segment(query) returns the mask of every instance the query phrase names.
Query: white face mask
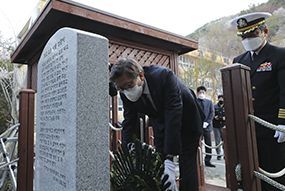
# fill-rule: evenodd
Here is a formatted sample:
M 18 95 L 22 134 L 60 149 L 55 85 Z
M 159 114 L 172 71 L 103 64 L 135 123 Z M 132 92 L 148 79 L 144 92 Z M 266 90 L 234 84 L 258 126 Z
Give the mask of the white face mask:
M 252 38 L 247 38 L 241 41 L 244 47 L 247 51 L 253 51 L 258 49 L 261 45 L 263 41 L 260 37 L 256 37 Z
M 199 93 L 198 98 L 203 100 L 204 98 L 205 100 L 205 94 L 200 94 Z
M 143 90 L 143 84 L 140 85 L 142 86 L 139 86 L 137 85 L 138 81 L 138 77 L 137 79 L 137 81 L 136 85 L 132 88 L 122 91 L 125 95 L 130 101 L 135 102 L 139 99 L 142 94 Z

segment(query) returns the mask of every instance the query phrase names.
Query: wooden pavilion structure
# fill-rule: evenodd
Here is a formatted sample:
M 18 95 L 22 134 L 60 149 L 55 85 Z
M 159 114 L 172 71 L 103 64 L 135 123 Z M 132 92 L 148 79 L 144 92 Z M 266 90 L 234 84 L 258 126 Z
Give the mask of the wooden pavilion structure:
M 176 75 L 179 75 L 178 70 L 178 56 L 185 53 L 189 52 L 198 48 L 197 42 L 175 34 L 125 18 L 72 1 L 66 0 L 49 0 L 35 22 L 34 23 L 11 56 L 12 63 L 26 64 L 28 67 L 28 77 L 27 88 L 37 91 L 37 65 L 44 47 L 51 36 L 58 30 L 63 27 L 69 27 L 98 34 L 104 36 L 109 39 L 109 62 L 112 64 L 122 57 L 133 57 L 142 65 L 162 65 L 173 70 Z M 120 135 L 116 132 L 110 131 L 110 150 L 117 148 L 117 140 Z M 116 98 L 112 98 L 113 111 L 111 117 L 113 123 L 117 122 L 117 103 Z M 200 190 L 205 190 L 204 181 L 199 183 L 201 187 Z M 145 129 L 145 133 L 148 134 L 148 129 Z M 212 188 L 211 190 L 216 190 Z
M 44 47 L 49 38 L 59 29 L 63 27 L 69 27 L 98 34 L 102 35 L 109 39 L 109 62 L 114 63 L 119 58 L 125 56 L 135 56 L 140 63 L 144 65 L 155 64 L 163 65 L 172 69 L 178 75 L 178 65 L 177 61 L 178 55 L 194 50 L 198 48 L 198 42 L 149 26 L 109 13 L 72 1 L 66 0 L 50 0 L 45 7 L 35 22 L 12 55 L 11 59 L 13 63 L 27 64 L 29 68 L 28 88 L 36 90 L 37 63 Z

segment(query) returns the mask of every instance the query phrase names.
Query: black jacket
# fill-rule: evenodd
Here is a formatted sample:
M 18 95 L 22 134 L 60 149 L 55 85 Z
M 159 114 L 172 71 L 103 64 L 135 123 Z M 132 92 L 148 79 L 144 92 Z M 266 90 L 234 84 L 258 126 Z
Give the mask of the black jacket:
M 214 105 L 215 116 L 218 116 L 218 121 L 214 116 L 213 123 L 213 127 L 216 128 L 223 128 L 225 125 L 225 120 L 223 120 L 223 117 L 225 117 L 225 113 L 224 106 L 220 107 L 220 106 L 218 103 Z
M 204 118 L 204 115 L 201 109 L 197 104 L 195 94 L 187 87 L 182 82 L 170 69 L 160 66 L 153 65 L 149 66 L 144 66 L 144 75 L 147 81 L 151 96 L 157 111 L 158 115 L 154 116 L 149 115 L 151 124 L 154 131 L 156 150 L 161 153 L 172 154 L 179 154 L 180 148 L 180 135 L 182 128 L 184 133 L 201 135 L 202 131 L 202 126 Z M 138 112 L 141 113 L 148 114 L 147 108 L 145 107 L 141 98 L 135 102 L 132 102 L 127 99 L 123 93 L 120 94 L 123 101 L 124 109 L 124 114 L 123 129 L 122 133 L 123 137 L 123 141 L 132 142 L 133 140 L 133 135 L 136 131 L 135 127 L 136 125 Z
M 262 48 L 262 49 L 254 60 L 255 61 L 251 61 L 250 52 L 248 51 L 233 59 L 233 63 L 240 63 L 250 67 L 251 69 L 250 76 L 252 88 L 253 105 L 254 113 L 257 116 L 276 125 L 280 124 L 285 125 L 285 48 L 281 47 L 274 46 L 268 43 Z M 264 127 L 256 127 L 257 138 L 272 138 L 275 132 L 275 131 L 269 129 Z

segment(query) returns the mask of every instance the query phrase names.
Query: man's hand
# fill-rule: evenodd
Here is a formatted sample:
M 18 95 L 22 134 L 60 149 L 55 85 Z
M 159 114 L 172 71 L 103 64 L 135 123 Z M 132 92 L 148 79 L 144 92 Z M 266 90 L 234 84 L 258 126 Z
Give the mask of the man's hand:
M 275 133 L 274 138 L 278 138 L 277 142 L 280 143 L 281 143 L 285 142 L 285 133 L 279 131 L 275 131 Z M 285 128 L 285 125 L 278 125 L 278 127 L 280 127 Z
M 171 184 L 169 188 L 168 187 L 168 191 L 169 189 L 173 191 L 178 191 L 176 184 L 175 177 L 175 166 L 174 162 L 173 162 L 169 160 L 165 160 L 164 163 L 165 167 L 164 174 L 168 174 L 169 176 L 168 180 L 166 181 L 168 182 L 172 183 Z
M 210 123 L 204 122 L 203 124 L 203 128 L 207 128 L 209 124 Z
M 215 119 L 218 120 L 219 120 L 218 114 L 216 117 L 215 115 Z

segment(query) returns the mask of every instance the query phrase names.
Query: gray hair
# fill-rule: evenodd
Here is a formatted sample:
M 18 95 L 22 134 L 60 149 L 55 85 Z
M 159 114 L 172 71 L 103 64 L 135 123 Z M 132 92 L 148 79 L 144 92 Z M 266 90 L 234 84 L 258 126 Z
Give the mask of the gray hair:
M 115 63 L 111 70 L 110 76 L 110 80 L 113 81 L 114 81 L 119 78 L 125 75 L 134 79 L 137 78 L 137 77 L 140 72 L 144 72 L 142 67 L 136 60 L 128 58 L 121 58 Z
M 265 22 L 259 26 L 259 28 L 263 33 L 266 28 L 267 28 L 267 24 Z

